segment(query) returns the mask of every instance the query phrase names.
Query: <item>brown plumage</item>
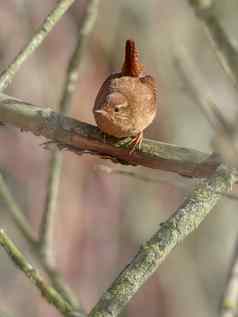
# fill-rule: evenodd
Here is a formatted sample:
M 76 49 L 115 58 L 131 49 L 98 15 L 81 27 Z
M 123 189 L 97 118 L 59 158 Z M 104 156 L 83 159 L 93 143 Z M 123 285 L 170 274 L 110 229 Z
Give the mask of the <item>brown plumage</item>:
M 155 81 L 152 76 L 142 74 L 144 66 L 139 61 L 139 55 L 133 40 L 127 40 L 125 50 L 125 60 L 123 64 L 121 72 L 110 75 L 104 82 L 97 95 L 93 111 L 97 125 L 101 131 L 118 138 L 134 136 L 131 143 L 135 145 L 139 144 L 140 145 L 142 141 L 144 129 L 150 125 L 156 114 L 156 90 Z

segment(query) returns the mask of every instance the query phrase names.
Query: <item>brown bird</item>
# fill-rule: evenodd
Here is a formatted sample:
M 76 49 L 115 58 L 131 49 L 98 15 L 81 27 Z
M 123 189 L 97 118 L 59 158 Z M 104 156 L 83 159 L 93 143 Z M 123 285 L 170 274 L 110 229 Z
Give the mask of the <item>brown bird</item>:
M 95 102 L 93 111 L 98 128 L 103 132 L 117 138 L 133 137 L 129 144 L 133 144 L 133 152 L 137 144 L 140 147 L 143 137 L 143 130 L 150 125 L 156 114 L 156 87 L 154 78 L 148 75 L 144 75 L 143 71 L 144 67 L 139 61 L 139 53 L 135 46 L 135 42 L 132 40 L 127 40 L 125 47 L 125 59 L 120 73 L 116 73 L 109 76 L 104 82 L 97 95 Z

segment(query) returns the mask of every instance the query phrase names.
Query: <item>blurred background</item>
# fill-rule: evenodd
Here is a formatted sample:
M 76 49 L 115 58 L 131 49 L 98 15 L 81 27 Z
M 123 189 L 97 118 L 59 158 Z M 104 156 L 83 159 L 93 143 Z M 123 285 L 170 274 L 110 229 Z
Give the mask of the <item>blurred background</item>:
M 155 77 L 158 83 L 159 97 L 157 118 L 145 133 L 146 137 L 208 152 L 212 151 L 214 132 L 199 104 L 205 98 L 211 98 L 229 120 L 236 114 L 238 95 L 233 84 L 223 71 L 217 59 L 212 46 L 199 20 L 186 0 L 100 1 L 96 24 L 86 43 L 79 72 L 79 79 L 70 116 L 94 124 L 92 109 L 96 94 L 103 80 L 111 73 L 119 70 L 122 65 L 125 39 L 134 38 L 147 72 Z M 138 167 L 125 167 L 85 155 L 80 157 L 65 151 L 57 212 L 55 239 L 56 266 L 88 311 L 95 305 L 102 293 L 135 254 L 140 246 L 158 229 L 160 223 L 176 210 L 190 190 L 193 181 L 174 174 Z M 170 316 L 217 316 L 218 311 L 237 235 L 237 201 L 223 198 L 199 229 L 177 247 L 133 299 L 123 313 L 126 316 Z M 6 92 L 10 95 L 43 107 L 49 106 L 57 109 L 63 86 L 67 64 L 74 48 L 87 1 L 77 1 L 57 25 L 43 44 L 23 66 Z M 43 139 L 7 126 L 0 126 L 0 168 L 11 190 L 37 235 L 46 197 L 46 189 L 49 166 L 50 152 L 42 148 Z M 42 21 L 56 4 L 56 0 L 39 1 L 33 0 L 0 1 L 0 67 L 2 71 L 31 37 Z M 53 307 L 49 306 L 26 277 L 14 267 L 5 253 L 0 249 L 0 311 L 10 316 L 59 316 Z M 238 21 L 237 16 L 238 4 L 236 0 L 223 1 L 218 0 L 214 9 L 225 31 L 235 47 L 238 40 L 237 33 Z M 28 245 L 14 224 L 3 201 L 0 201 L 1 225 L 37 267 L 37 262 L 32 259 Z M 158 182 L 147 182 L 115 173 L 119 169 L 150 177 Z M 111 168 L 113 173 L 108 174 L 101 170 L 101 165 Z

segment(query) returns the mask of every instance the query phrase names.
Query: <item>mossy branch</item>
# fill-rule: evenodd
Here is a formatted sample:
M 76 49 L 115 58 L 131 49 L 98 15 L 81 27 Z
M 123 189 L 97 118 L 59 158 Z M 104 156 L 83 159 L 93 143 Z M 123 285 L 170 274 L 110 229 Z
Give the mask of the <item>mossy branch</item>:
M 103 295 L 97 304 L 89 314 L 90 317 L 112 317 L 117 316 L 145 282 L 150 277 L 178 243 L 194 231 L 206 217 L 219 200 L 222 194 L 226 193 L 231 191 L 232 185 L 236 179 L 232 173 L 223 166 L 220 166 L 214 175 L 200 182 L 185 201 L 169 219 L 160 225 L 159 230 L 153 235 L 151 239 L 142 246 L 135 257 L 119 275 L 108 290 Z
M 43 108 L 37 107 L 23 101 L 1 94 L 0 97 L 0 121 L 7 123 L 19 128 L 24 131 L 29 131 L 38 136 L 43 136 L 54 143 L 58 144 L 60 148 L 65 148 L 79 154 L 94 154 L 109 159 L 119 163 L 130 165 L 139 165 L 155 169 L 159 169 L 177 173 L 183 176 L 194 177 L 205 177 L 213 174 L 217 167 L 221 162 L 217 156 L 203 153 L 196 150 L 181 147 L 148 139 L 144 140 L 140 150 L 136 151 L 131 154 L 127 147 L 114 138 L 103 135 L 95 126 L 67 117 L 48 108 Z

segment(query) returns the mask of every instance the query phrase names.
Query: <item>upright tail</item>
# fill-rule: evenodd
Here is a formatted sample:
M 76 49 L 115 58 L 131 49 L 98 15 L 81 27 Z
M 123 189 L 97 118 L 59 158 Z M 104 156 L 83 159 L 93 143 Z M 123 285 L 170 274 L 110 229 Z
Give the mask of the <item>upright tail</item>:
M 125 49 L 125 57 L 124 64 L 123 64 L 121 72 L 123 76 L 140 77 L 143 73 L 144 66 L 139 61 L 139 52 L 135 45 L 135 42 L 132 40 L 128 39 L 126 42 Z

